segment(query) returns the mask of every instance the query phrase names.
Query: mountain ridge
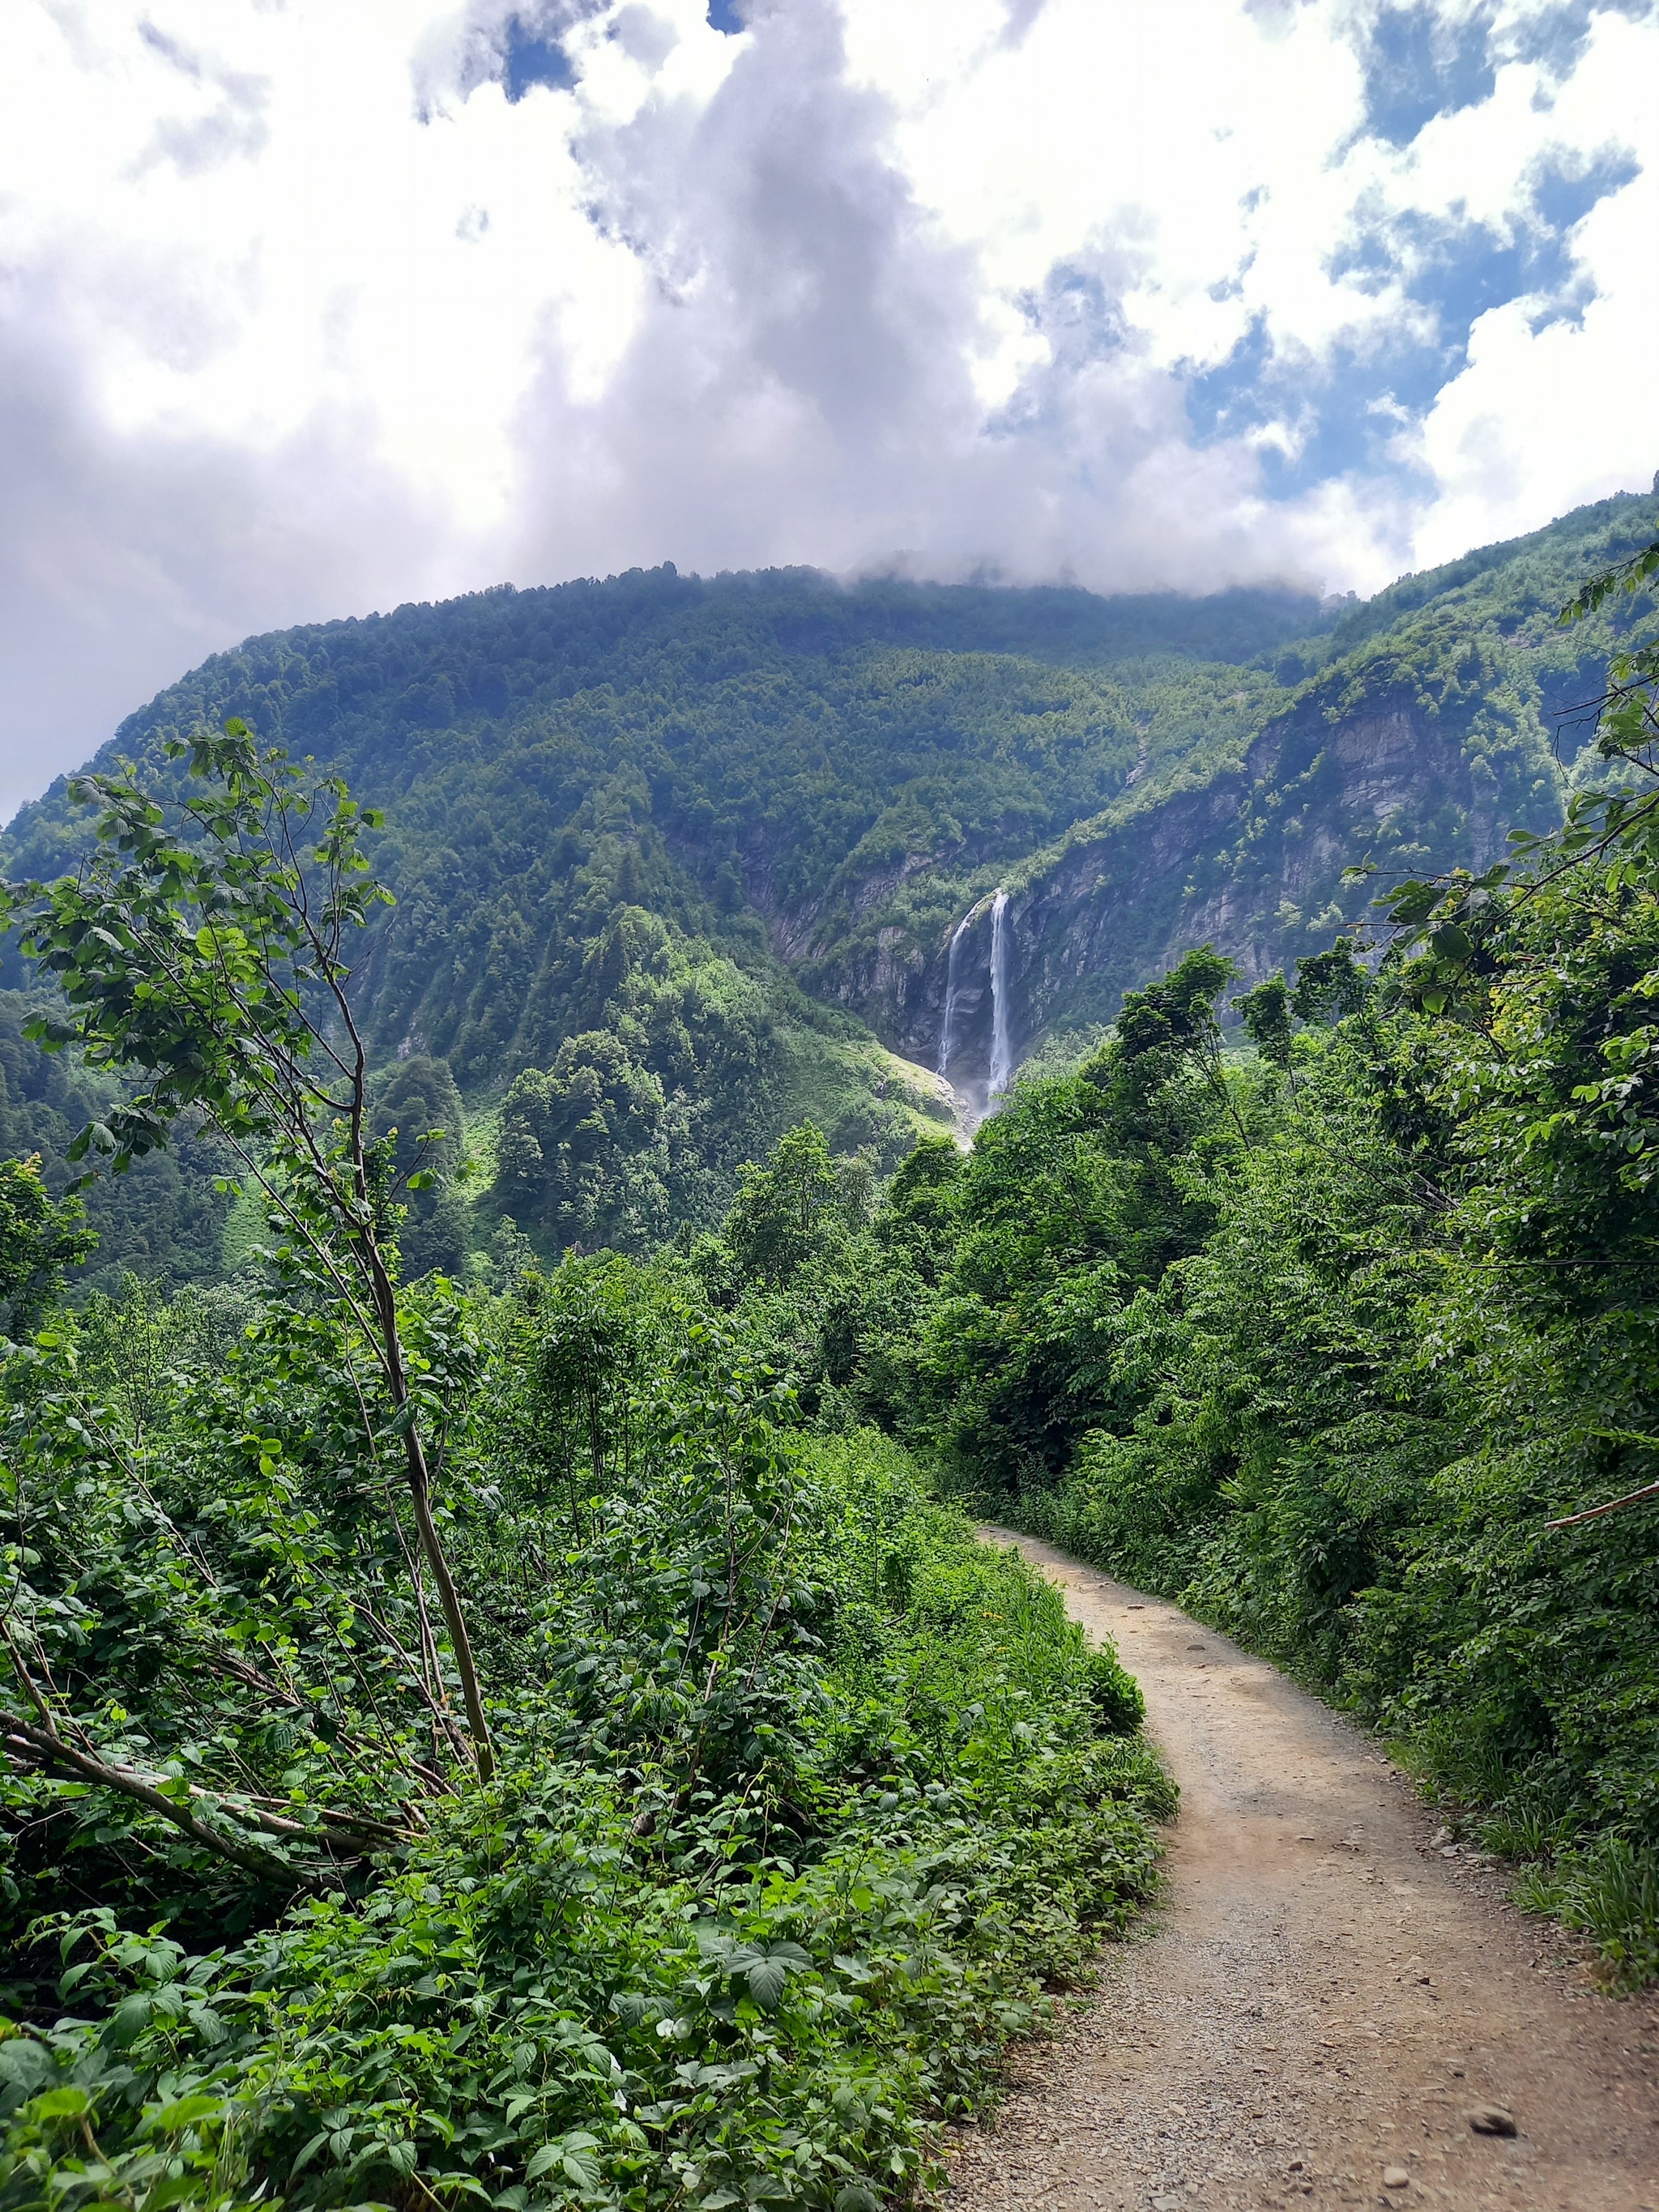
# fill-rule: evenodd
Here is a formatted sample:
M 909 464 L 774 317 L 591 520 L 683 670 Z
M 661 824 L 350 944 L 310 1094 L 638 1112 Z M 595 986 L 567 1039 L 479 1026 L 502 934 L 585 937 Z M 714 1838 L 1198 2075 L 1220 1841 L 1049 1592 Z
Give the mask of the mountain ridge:
M 1373 890 L 1346 871 L 1413 872 L 1490 860 L 1511 827 L 1548 828 L 1582 768 L 1550 726 L 1561 708 L 1594 694 L 1626 607 L 1564 633 L 1555 616 L 1585 575 L 1655 535 L 1659 499 L 1625 494 L 1344 607 L 1276 590 L 1102 598 L 1067 588 L 845 582 L 800 569 L 685 579 L 669 568 L 522 592 L 507 588 L 263 636 L 210 659 L 125 720 L 97 762 L 127 754 L 165 780 L 165 741 L 239 714 L 265 739 L 315 757 L 389 816 L 374 858 L 398 901 L 364 950 L 364 1018 L 380 1063 L 441 1063 L 475 1112 L 499 1112 L 508 1164 L 447 1247 L 508 1210 L 544 1243 L 648 1242 L 719 1211 L 740 1164 L 803 1113 L 890 1167 L 940 1109 L 936 1087 L 951 942 L 968 913 L 1006 890 L 1002 1022 L 1015 1054 L 1110 1020 L 1120 999 L 1194 944 L 1211 940 L 1254 979 L 1361 921 Z M 960 994 L 948 1074 L 970 1115 L 987 1104 L 994 1028 L 988 902 L 958 948 Z M 7 873 L 56 873 L 82 839 L 62 778 L 0 836 Z

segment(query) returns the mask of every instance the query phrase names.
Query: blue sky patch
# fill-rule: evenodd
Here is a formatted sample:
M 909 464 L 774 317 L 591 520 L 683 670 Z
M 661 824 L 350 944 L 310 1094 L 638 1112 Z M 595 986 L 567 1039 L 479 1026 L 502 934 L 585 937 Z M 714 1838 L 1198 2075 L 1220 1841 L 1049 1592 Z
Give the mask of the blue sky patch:
M 709 0 L 707 14 L 710 26 L 726 35 L 736 35 L 747 27 L 733 0 Z
M 1652 15 L 1653 0 L 1561 0 L 1561 3 L 1512 25 L 1508 33 L 1507 50 L 1517 62 L 1540 64 L 1547 74 L 1559 82 L 1570 76 L 1586 48 L 1595 17 L 1602 14 L 1617 14 L 1638 21 Z
M 1566 232 L 1588 215 L 1600 200 L 1632 182 L 1640 173 L 1641 165 L 1632 154 L 1623 149 L 1604 149 L 1588 162 L 1562 157 L 1540 168 L 1533 185 L 1533 204 L 1544 226 L 1559 234 Z
M 1486 7 L 1462 22 L 1447 22 L 1442 10 L 1426 0 L 1412 0 L 1410 4 L 1385 4 L 1377 13 L 1364 46 L 1367 131 L 1397 147 L 1409 144 L 1431 119 L 1480 103 L 1490 96 L 1496 84 L 1495 68 L 1489 51 L 1492 14 Z
M 1443 354 L 1402 337 L 1393 343 L 1340 346 L 1327 358 L 1287 365 L 1276 360 L 1262 319 L 1257 319 L 1226 362 L 1189 380 L 1187 410 L 1200 447 L 1282 422 L 1291 433 L 1291 451 L 1267 443 L 1260 448 L 1262 490 L 1270 498 L 1287 501 L 1333 477 L 1395 472 L 1399 467 L 1386 450 L 1406 417 L 1426 406 L 1443 380 Z
M 1583 52 L 1597 9 L 1591 0 L 1566 0 L 1566 3 L 1549 9 L 1514 27 L 1511 49 L 1516 61 L 1540 64 L 1559 82 L 1569 76 Z
M 1278 354 L 1265 316 L 1257 316 L 1223 362 L 1188 376 L 1185 408 L 1199 445 L 1248 436 L 1279 423 L 1290 432 L 1291 453 L 1262 447 L 1263 489 L 1273 498 L 1293 498 L 1332 476 L 1397 471 L 1387 447 L 1402 423 L 1425 415 L 1443 386 L 1467 366 L 1472 327 L 1481 315 L 1521 298 L 1535 302 L 1532 326 L 1581 317 L 1595 290 L 1573 254 L 1571 232 L 1601 199 L 1631 182 L 1641 166 L 1628 151 L 1607 148 L 1594 156 L 1563 154 L 1540 163 L 1528 177 L 1527 196 L 1499 224 L 1415 211 L 1364 220 L 1329 268 L 1331 276 L 1374 297 L 1395 287 L 1413 310 L 1394 331 L 1373 331 L 1324 356 Z
M 574 75 L 561 41 L 530 27 L 516 14 L 507 20 L 503 55 L 503 81 L 508 102 L 516 103 L 538 84 L 563 89 L 574 84 Z

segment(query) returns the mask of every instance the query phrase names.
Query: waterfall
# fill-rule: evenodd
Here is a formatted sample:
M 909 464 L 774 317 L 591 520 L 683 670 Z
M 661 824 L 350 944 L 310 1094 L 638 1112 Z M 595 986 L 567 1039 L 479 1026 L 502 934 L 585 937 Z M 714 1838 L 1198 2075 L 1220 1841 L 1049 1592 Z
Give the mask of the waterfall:
M 990 978 L 993 1002 L 993 1036 L 989 1088 L 989 1096 L 994 1097 L 1006 1093 L 1014 1073 L 1010 1032 L 1009 1011 L 1007 893 L 999 888 L 993 901 Z
M 957 995 L 961 948 L 965 936 L 980 910 L 981 902 L 969 909 L 958 924 L 951 939 L 947 963 L 947 984 L 937 1073 L 942 1077 L 946 1077 L 952 1050 L 956 1000 Z

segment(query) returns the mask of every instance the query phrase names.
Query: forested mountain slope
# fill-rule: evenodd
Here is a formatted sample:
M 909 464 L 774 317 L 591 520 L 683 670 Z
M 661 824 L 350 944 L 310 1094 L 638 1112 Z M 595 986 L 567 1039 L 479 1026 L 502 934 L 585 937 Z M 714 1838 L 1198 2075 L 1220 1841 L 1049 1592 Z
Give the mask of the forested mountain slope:
M 1004 887 L 1004 1048 L 1016 1059 L 1057 1027 L 1110 1018 L 1122 993 L 1207 939 L 1255 975 L 1319 945 L 1374 894 L 1342 876 L 1352 861 L 1413 871 L 1490 856 L 1509 827 L 1556 820 L 1573 770 L 1553 718 L 1596 688 L 1609 643 L 1607 618 L 1561 634 L 1554 613 L 1583 575 L 1652 535 L 1659 501 L 1621 496 L 1385 592 L 1337 618 L 1288 593 L 1236 592 L 1206 599 L 835 581 L 799 570 L 698 580 L 663 570 L 526 592 L 507 589 L 260 638 L 210 660 L 127 721 L 106 751 L 156 763 L 166 738 L 240 714 L 265 739 L 318 756 L 389 817 L 374 859 L 399 901 L 376 933 L 363 981 L 372 1044 L 383 1064 L 417 1062 L 479 1110 L 495 1106 L 489 1201 L 554 1247 L 608 1241 L 641 1249 L 680 1222 L 717 1218 L 739 1164 L 809 1112 L 844 1155 L 867 1147 L 890 1165 L 945 1104 L 923 1071 L 939 1066 L 957 940 L 949 1079 L 973 1106 L 983 1104 L 993 1048 L 991 893 Z M 53 873 L 84 836 L 61 784 L 15 819 L 0 848 L 5 873 Z

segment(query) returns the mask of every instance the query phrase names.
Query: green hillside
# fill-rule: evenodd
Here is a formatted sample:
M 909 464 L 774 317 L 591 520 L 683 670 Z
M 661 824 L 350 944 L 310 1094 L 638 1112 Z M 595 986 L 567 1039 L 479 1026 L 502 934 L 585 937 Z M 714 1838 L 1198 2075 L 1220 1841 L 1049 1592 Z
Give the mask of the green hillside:
M 1343 880 L 1351 862 L 1408 871 L 1490 857 L 1510 826 L 1553 822 L 1574 778 L 1576 739 L 1557 718 L 1596 687 L 1612 617 L 1562 634 L 1553 615 L 1583 575 L 1651 535 L 1659 505 L 1623 496 L 1330 614 L 1287 592 L 1100 599 L 1081 592 L 837 582 L 807 571 L 684 579 L 668 568 L 526 592 L 507 589 L 256 639 L 210 660 L 127 720 L 107 749 L 162 774 L 165 741 L 240 714 L 266 740 L 318 758 L 388 817 L 372 857 L 398 901 L 374 931 L 359 984 L 371 1045 L 382 1067 L 430 1063 L 458 1093 L 479 1141 L 417 1225 L 426 1260 L 453 1266 L 507 1214 L 546 1249 L 610 1243 L 634 1250 L 720 1217 L 740 1165 L 806 1115 L 838 1151 L 890 1169 L 923 1127 L 949 1127 L 952 1103 L 936 1082 L 957 925 L 985 901 L 958 949 L 949 1077 L 971 1111 L 983 1106 L 993 1045 L 989 893 L 1008 890 L 1002 1018 L 1013 1054 L 1111 1017 L 1121 996 L 1193 944 L 1213 940 L 1252 977 L 1315 948 L 1364 909 L 1376 886 Z M 8 876 L 57 872 L 86 836 L 60 785 L 19 814 L 0 845 Z M 8 1064 L 6 1100 L 21 1141 L 55 1157 L 63 1133 Z M 172 1233 L 129 1226 L 105 1249 L 144 1267 Z M 149 1197 L 163 1214 L 184 1202 L 158 1183 Z M 200 1248 L 199 1206 L 177 1225 Z

